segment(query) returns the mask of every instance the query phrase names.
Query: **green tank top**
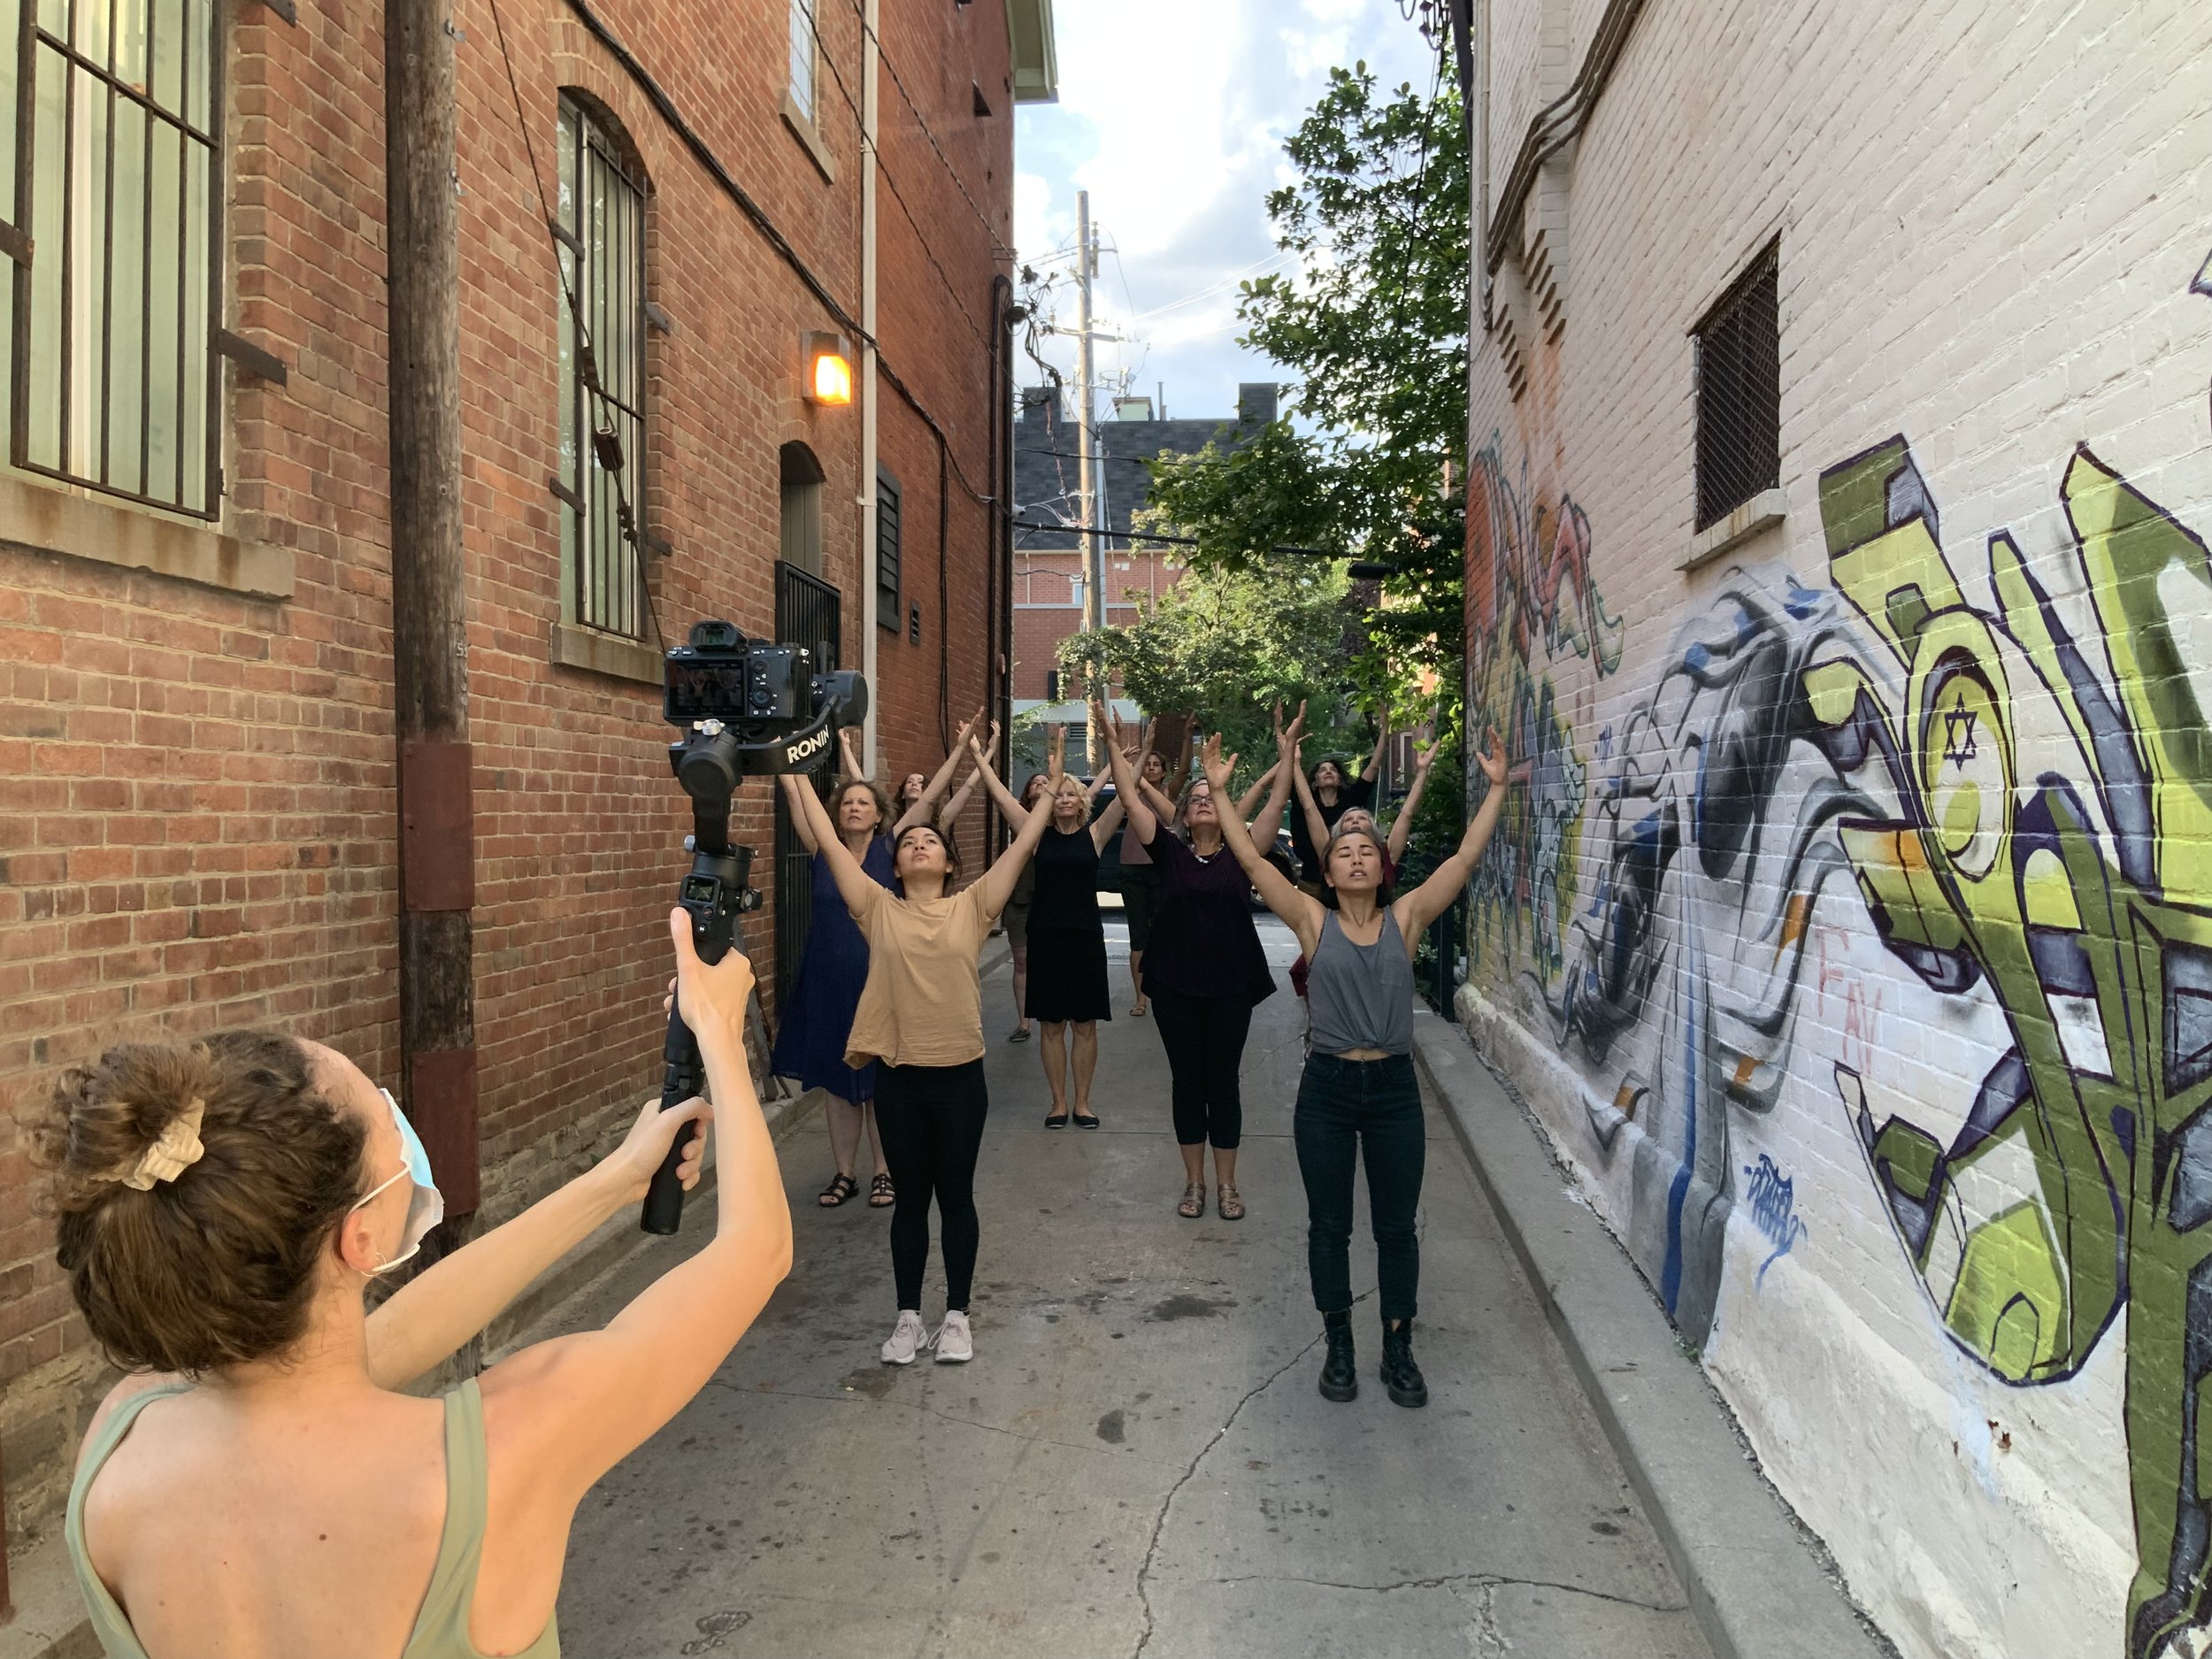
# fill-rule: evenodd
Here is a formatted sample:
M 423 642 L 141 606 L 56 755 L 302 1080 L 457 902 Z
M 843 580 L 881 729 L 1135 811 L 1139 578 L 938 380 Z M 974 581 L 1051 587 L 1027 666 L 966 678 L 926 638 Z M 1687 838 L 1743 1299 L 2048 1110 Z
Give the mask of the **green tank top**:
M 401 1659 L 484 1659 L 470 1640 L 468 1628 L 486 1521 L 487 1486 L 485 1437 L 479 1386 L 472 1379 L 443 1397 L 448 1495 L 444 1526 L 432 1578 Z M 74 1478 L 67 1505 L 65 1536 L 95 1632 L 109 1659 L 149 1659 L 125 1613 L 89 1563 L 83 1534 L 83 1505 L 91 1483 L 147 1404 L 188 1391 L 192 1384 L 180 1383 L 152 1388 L 134 1396 L 115 1412 L 94 1442 Z M 559 1659 L 556 1621 L 549 1619 L 545 1631 L 515 1659 Z

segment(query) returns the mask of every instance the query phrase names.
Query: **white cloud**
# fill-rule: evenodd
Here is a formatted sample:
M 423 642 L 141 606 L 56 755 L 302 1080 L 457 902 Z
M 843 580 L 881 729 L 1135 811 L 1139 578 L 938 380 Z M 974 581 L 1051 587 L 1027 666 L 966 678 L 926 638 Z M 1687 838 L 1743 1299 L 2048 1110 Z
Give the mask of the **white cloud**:
M 1264 213 L 1264 195 L 1290 176 L 1280 144 L 1321 94 L 1330 67 L 1364 58 L 1387 84 L 1426 81 L 1432 60 L 1420 35 L 1387 0 L 1056 0 L 1061 102 L 1023 107 L 1018 114 L 1015 242 L 1025 261 L 1073 242 L 1077 189 L 1087 189 L 1107 248 L 1094 298 L 1102 321 L 1134 340 L 1098 352 L 1102 376 L 1125 375 L 1141 395 L 1164 380 L 1171 414 L 1229 414 L 1238 380 L 1284 379 L 1283 371 L 1235 345 L 1237 280 L 1280 262 Z M 1042 354 L 1069 373 L 1073 343 L 1048 339 Z M 1073 293 L 1064 281 L 1057 304 L 1065 321 L 1073 322 Z

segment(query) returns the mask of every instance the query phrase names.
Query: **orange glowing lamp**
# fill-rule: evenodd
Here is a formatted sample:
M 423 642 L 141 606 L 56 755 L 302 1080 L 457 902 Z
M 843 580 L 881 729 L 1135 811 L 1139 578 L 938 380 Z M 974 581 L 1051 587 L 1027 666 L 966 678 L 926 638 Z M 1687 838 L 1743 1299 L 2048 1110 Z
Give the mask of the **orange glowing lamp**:
M 808 333 L 803 341 L 804 394 L 807 402 L 822 406 L 848 407 L 853 400 L 853 373 L 850 349 L 842 337 L 832 333 Z

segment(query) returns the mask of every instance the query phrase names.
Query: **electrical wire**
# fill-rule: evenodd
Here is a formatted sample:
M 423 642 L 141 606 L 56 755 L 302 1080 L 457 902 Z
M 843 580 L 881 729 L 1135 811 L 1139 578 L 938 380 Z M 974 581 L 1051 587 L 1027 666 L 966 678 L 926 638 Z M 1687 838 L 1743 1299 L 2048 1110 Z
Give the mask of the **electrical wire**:
M 988 352 L 988 340 L 978 327 L 883 158 L 879 143 L 869 138 L 862 109 L 847 88 L 822 37 L 811 4 L 802 8 L 817 48 L 818 57 L 854 116 L 864 148 L 915 234 L 925 255 L 978 343 Z M 992 242 L 995 257 L 1011 257 L 1012 250 L 1003 248 L 993 233 Z
M 947 438 L 944 426 L 887 361 L 879 342 L 828 289 L 773 222 L 677 108 L 672 97 L 585 0 L 566 0 L 567 7 L 614 59 L 710 179 L 731 200 L 839 326 L 876 353 L 878 373 L 941 442 Z M 949 463 L 953 475 L 973 501 L 984 506 L 997 505 L 996 497 L 977 489 L 955 455 Z
M 945 152 L 907 89 L 878 31 L 868 24 L 864 0 L 851 0 L 864 35 L 873 39 L 879 59 L 930 146 L 952 178 L 954 184 L 989 236 L 997 257 L 1011 258 L 1014 250 L 1002 242 L 995 227 L 968 191 L 956 169 Z M 810 29 L 813 26 L 812 5 L 807 7 Z
M 599 458 L 598 437 L 603 433 L 612 441 L 611 421 L 603 427 L 607 406 L 613 402 L 598 377 L 596 358 L 581 305 L 557 239 L 554 236 L 556 268 L 577 342 L 577 367 L 580 380 L 595 402 L 591 419 L 592 442 L 579 445 L 579 473 L 586 465 L 584 455 L 587 451 L 615 488 L 618 534 L 630 549 L 639 588 L 657 641 L 665 652 L 668 641 L 659 621 L 636 514 L 623 482 L 624 465 L 609 468 Z M 489 0 L 497 39 L 532 178 L 549 237 L 557 223 L 531 136 L 497 0 Z M 585 544 L 588 526 L 578 525 L 580 551 Z M 613 441 L 614 452 L 620 457 L 619 441 Z

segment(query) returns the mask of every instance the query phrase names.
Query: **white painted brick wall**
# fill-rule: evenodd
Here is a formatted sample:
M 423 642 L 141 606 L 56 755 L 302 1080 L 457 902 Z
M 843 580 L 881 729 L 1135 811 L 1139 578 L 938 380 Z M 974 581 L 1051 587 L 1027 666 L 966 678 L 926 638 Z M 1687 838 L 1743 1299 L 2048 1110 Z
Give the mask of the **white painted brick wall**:
M 2101 678 L 2112 679 L 2059 489 L 2079 444 L 2200 538 L 2212 536 L 2212 296 L 2189 291 L 2212 249 L 2204 186 L 2212 134 L 2212 10 L 2167 0 L 1976 6 L 1742 0 L 1646 7 L 1588 127 L 1561 167 L 1563 189 L 1516 227 L 1537 272 L 1509 257 L 1495 292 L 1527 380 L 1515 396 L 1498 337 L 1475 342 L 1471 437 L 1534 512 L 1533 553 L 1549 554 L 1565 499 L 1588 515 L 1593 581 L 1621 630 L 1618 670 L 1602 675 L 1534 618 L 1524 680 L 1509 650 L 1474 651 L 1502 717 L 1516 688 L 1548 685 L 1585 780 L 1562 909 L 1586 918 L 1600 902 L 1606 849 L 1599 797 L 1632 721 L 1741 576 L 1833 594 L 1818 497 L 1823 470 L 1901 434 L 1940 513 L 1941 545 L 1968 604 L 1994 615 L 1987 538 L 2008 531 Z M 1884 946 L 1847 868 L 1821 887 L 1772 1110 L 1724 1106 L 1692 1163 L 1732 1200 L 1703 1355 L 1778 1484 L 1833 1549 L 1857 1594 L 1909 1655 L 2125 1655 L 2137 1493 L 2162 1459 L 2128 1435 L 2130 1311 L 2124 1310 L 2063 1380 L 2015 1386 L 1951 1337 L 1895 1232 L 1833 1078 L 1839 1059 L 1863 1069 L 1876 1123 L 1896 1111 L 1947 1140 L 2014 1033 L 1992 985 L 1940 996 Z M 1523 1084 L 1601 1210 L 1661 1279 L 1653 1231 L 1668 1182 L 1638 1183 L 1633 1142 L 1664 1176 L 1684 1162 L 1665 1125 L 1686 1095 L 1676 995 L 1745 993 L 1768 958 L 1732 932 L 1694 953 L 1681 925 L 1716 903 L 1686 847 L 1663 888 L 1655 1001 L 1600 1058 L 1558 1020 L 1566 972 L 1479 921 L 1469 1023 Z M 1693 324 L 1768 241 L 1779 237 L 1784 523 L 1692 575 L 1694 428 Z M 1494 204 L 1535 108 L 1571 81 L 1605 10 L 1602 0 L 1489 0 L 1487 158 Z M 2047 768 L 2094 783 L 2013 652 L 2009 695 L 2024 780 Z M 1790 1181 L 1801 1234 L 1781 1256 L 1751 1216 L 1747 1176 L 1764 1156 Z M 1592 1123 L 1632 1069 L 1663 1094 L 1606 1153 Z M 1801 741 L 1784 790 L 1761 805 L 1778 835 L 1828 764 Z M 2206 704 L 2212 707 L 2212 621 L 2175 616 Z M 1541 257 L 1562 247 L 1560 340 L 1545 339 L 1538 303 Z M 1847 603 L 1836 655 L 1881 664 L 1875 635 Z M 1763 918 L 1781 902 L 1778 869 L 1760 868 L 1746 914 Z M 1960 1179 L 2018 1199 L 1993 1160 Z M 1686 749 L 1668 760 L 1683 803 L 1696 793 Z M 2139 1363 L 2175 1334 L 2137 1331 Z M 1889 657 L 1891 727 L 1907 690 Z M 2169 1225 L 2147 1200 L 2138 1233 Z

